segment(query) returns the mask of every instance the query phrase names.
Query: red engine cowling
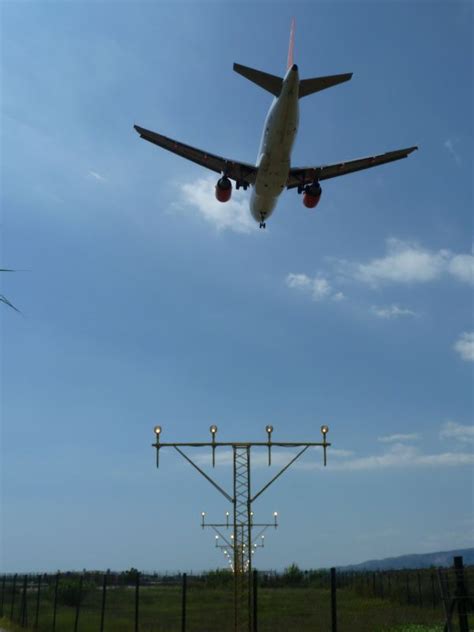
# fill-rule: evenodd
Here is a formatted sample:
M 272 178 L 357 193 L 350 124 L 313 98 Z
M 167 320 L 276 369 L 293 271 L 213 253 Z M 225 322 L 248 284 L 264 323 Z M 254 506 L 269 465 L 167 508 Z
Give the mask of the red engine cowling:
M 220 178 L 217 183 L 215 189 L 215 193 L 216 199 L 220 202 L 224 203 L 228 201 L 231 197 L 232 193 L 232 183 L 228 177 L 224 176 L 224 177 Z
M 308 208 L 315 208 L 319 202 L 321 197 L 322 191 L 321 187 L 318 183 L 314 183 L 307 186 L 304 191 L 303 200 L 303 204 Z

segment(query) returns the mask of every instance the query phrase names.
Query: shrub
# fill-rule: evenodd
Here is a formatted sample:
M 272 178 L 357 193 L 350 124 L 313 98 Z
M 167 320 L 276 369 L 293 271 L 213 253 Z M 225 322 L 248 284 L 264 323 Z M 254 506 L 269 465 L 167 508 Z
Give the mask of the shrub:
M 283 578 L 286 585 L 293 586 L 297 586 L 302 584 L 304 579 L 304 574 L 302 570 L 293 562 L 291 565 L 284 570 Z
M 80 578 L 61 578 L 58 584 L 57 599 L 57 603 L 63 605 L 71 607 L 77 607 L 83 601 L 86 596 L 95 590 L 96 586 L 92 581 L 83 579 L 82 590 L 80 586 Z M 55 585 L 50 585 L 49 589 L 51 601 L 54 599 Z
M 228 569 L 217 569 L 207 572 L 205 578 L 207 586 L 214 588 L 218 588 L 230 585 L 233 580 L 233 573 Z

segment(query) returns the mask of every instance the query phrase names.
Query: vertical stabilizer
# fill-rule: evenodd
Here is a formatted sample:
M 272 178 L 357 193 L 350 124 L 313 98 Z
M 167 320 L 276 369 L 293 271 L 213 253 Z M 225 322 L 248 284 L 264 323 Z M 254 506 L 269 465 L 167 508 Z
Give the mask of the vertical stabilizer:
M 292 20 L 291 25 L 289 45 L 287 63 L 287 69 L 288 69 L 293 66 L 294 62 L 294 48 L 295 26 L 295 19 L 293 16 Z

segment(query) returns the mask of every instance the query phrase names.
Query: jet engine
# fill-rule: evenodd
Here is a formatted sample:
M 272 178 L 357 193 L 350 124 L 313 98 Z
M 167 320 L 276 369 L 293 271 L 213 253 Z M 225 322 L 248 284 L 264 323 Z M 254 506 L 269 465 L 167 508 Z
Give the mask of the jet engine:
M 227 176 L 223 176 L 223 177 L 219 179 L 216 185 L 215 189 L 215 193 L 216 199 L 220 202 L 224 203 L 228 201 L 231 197 L 232 191 L 232 185 L 231 181 Z
M 303 204 L 308 208 L 315 208 L 319 202 L 322 192 L 321 186 L 317 180 L 311 184 L 306 186 L 304 190 L 303 200 Z

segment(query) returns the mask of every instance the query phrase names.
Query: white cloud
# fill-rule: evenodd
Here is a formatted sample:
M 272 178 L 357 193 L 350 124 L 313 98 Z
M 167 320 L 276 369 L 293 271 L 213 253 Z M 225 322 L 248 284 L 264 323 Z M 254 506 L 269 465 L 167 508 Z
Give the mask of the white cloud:
M 385 469 L 395 469 L 413 467 L 452 467 L 466 465 L 474 465 L 474 454 L 470 453 L 454 452 L 448 452 L 436 454 L 422 454 L 418 448 L 399 443 L 390 446 L 389 450 L 381 455 L 377 455 L 358 457 L 335 463 L 330 465 L 331 469 L 336 470 L 355 471 Z M 330 458 L 330 449 L 328 455 L 328 461 Z
M 471 284 L 474 284 L 474 256 L 471 254 L 464 254 L 460 255 L 456 255 L 450 260 L 448 268 L 449 272 L 460 281 Z
M 408 441 L 418 440 L 421 436 L 417 433 L 409 433 L 407 434 L 396 434 L 385 436 L 379 437 L 377 441 L 384 443 L 390 443 Z
M 327 299 L 338 301 L 342 300 L 344 296 L 342 292 L 334 290 L 327 278 L 325 278 L 319 275 L 312 278 L 305 274 L 297 273 L 299 274 L 291 273 L 286 276 L 286 283 L 288 287 L 308 293 L 314 301 L 321 301 Z
M 458 164 L 461 164 L 461 158 L 455 148 L 456 141 L 452 139 L 448 139 L 444 142 L 444 146 Z
M 402 308 L 394 304 L 394 305 L 384 307 L 372 306 L 371 310 L 377 317 L 387 319 L 393 319 L 398 318 L 402 316 L 417 316 L 417 313 L 411 310 L 406 308 Z
M 463 443 L 474 443 L 474 425 L 469 426 L 460 424 L 452 421 L 449 421 L 444 424 L 440 433 L 440 438 L 445 439 L 453 439 L 459 441 Z
M 389 238 L 386 243 L 386 252 L 385 256 L 373 259 L 366 263 L 351 262 L 342 260 L 336 262 L 339 272 L 348 277 L 372 286 L 390 283 L 412 284 L 429 282 L 437 280 L 447 273 L 460 281 L 472 284 L 474 283 L 474 256 L 470 254 L 455 254 L 445 249 L 434 251 L 425 248 L 414 242 L 408 242 L 394 238 Z
M 384 257 L 374 259 L 368 263 L 362 264 L 354 264 L 353 275 L 359 281 L 373 285 L 385 282 L 404 283 L 425 282 L 434 280 L 440 276 L 446 264 L 448 253 L 445 249 L 434 253 L 422 248 L 416 244 L 405 242 L 392 238 L 387 240 L 387 253 Z
M 463 332 L 453 346 L 454 350 L 459 353 L 462 359 L 466 361 L 474 361 L 474 332 Z
M 291 288 L 302 289 L 310 289 L 311 285 L 311 278 L 304 274 L 297 274 L 291 273 L 287 275 L 286 280 L 287 286 Z
M 106 178 L 97 172 L 92 170 L 89 170 L 88 172 L 88 176 L 96 180 L 97 181 L 102 183 L 107 181 Z
M 248 233 L 256 229 L 256 222 L 252 219 L 248 205 L 248 198 L 243 191 L 234 190 L 231 199 L 226 203 L 219 202 L 215 197 L 215 188 L 216 180 L 210 177 L 206 178 L 201 178 L 193 182 L 181 185 L 182 205 L 187 204 L 195 208 L 206 221 L 213 225 L 219 230 L 230 230 L 241 233 Z

